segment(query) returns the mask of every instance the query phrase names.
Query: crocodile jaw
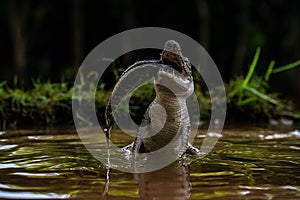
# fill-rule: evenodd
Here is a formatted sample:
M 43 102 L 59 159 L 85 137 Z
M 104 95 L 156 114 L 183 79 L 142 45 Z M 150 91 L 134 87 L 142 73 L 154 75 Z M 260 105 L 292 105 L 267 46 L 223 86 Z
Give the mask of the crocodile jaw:
M 182 97 L 186 98 L 190 96 L 193 92 L 194 90 L 194 86 L 192 78 L 188 76 L 184 76 L 175 70 L 168 67 L 167 68 L 161 69 L 159 71 L 155 80 L 155 85 L 161 85 L 168 88 L 178 97 Z

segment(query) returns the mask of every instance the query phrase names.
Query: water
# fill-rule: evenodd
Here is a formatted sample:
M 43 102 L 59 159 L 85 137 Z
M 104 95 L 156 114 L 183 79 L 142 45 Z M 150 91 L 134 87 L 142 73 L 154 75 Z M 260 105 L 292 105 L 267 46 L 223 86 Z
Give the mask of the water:
M 195 158 L 188 160 L 183 164 L 177 162 L 159 171 L 141 174 L 132 174 L 118 171 L 113 169 L 109 170 L 109 183 L 106 168 L 88 152 L 82 144 L 74 129 L 28 130 L 20 130 L 0 132 L 0 199 L 7 199 L 126 199 L 234 199 L 300 199 L 300 133 L 294 129 L 270 129 L 250 127 L 241 129 L 224 129 L 224 135 L 219 141 L 209 156 L 202 159 Z M 115 142 L 121 145 L 129 142 L 127 137 L 116 131 L 114 132 Z M 194 142 L 200 146 L 205 131 L 199 131 L 199 135 Z

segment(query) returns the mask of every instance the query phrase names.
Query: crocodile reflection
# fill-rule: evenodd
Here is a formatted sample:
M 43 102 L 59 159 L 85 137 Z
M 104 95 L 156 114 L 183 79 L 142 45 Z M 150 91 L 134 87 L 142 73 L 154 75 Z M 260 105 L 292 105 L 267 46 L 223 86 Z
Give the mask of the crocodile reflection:
M 164 199 L 162 200 L 170 199 L 175 200 L 189 199 L 191 192 L 191 186 L 189 172 L 188 167 L 179 162 L 174 162 L 174 163 L 160 170 L 155 171 L 146 173 L 138 174 L 136 176 L 139 184 L 138 188 L 140 197 L 143 199 Z
M 134 174 L 134 178 L 138 183 L 138 194 L 140 199 L 170 200 L 180 200 L 189 199 L 191 192 L 191 186 L 189 169 L 187 165 L 181 162 L 177 161 L 162 169 L 156 171 L 138 174 Z M 109 189 L 108 187 L 109 179 L 103 191 L 102 198 L 105 199 L 115 199 L 115 196 L 111 196 L 108 191 Z M 134 199 L 136 198 L 124 197 L 124 199 Z

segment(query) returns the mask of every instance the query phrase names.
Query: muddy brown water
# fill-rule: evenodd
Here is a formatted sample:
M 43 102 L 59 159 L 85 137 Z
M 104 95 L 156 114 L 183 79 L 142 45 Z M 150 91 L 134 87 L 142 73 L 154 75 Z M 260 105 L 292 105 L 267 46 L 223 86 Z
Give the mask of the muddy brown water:
M 192 162 L 186 166 L 176 162 L 158 171 L 140 174 L 133 174 L 111 169 L 108 178 L 106 168 L 86 150 L 78 136 L 75 129 L 69 128 L 45 130 L 24 130 L 0 131 L 0 199 L 125 199 L 223 199 L 300 199 L 300 132 L 292 127 L 282 129 L 274 128 L 245 127 L 240 129 L 226 129 L 213 150 L 207 157 L 201 159 L 193 158 L 188 160 Z M 115 138 L 115 142 L 121 145 L 129 142 L 126 135 L 116 130 L 113 134 Z M 200 130 L 198 136 L 194 141 L 195 145 L 200 145 L 206 130 Z

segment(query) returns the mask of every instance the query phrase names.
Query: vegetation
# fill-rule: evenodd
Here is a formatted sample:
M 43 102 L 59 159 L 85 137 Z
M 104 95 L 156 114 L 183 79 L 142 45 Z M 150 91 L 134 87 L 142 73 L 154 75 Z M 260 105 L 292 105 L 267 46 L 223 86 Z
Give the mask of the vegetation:
M 72 90 L 68 87 L 67 83 L 62 82 L 60 83 L 50 83 L 50 81 L 42 83 L 38 81 L 33 81 L 33 89 L 26 91 L 14 87 L 12 88 L 8 87 L 7 82 L 2 82 L 0 85 L 0 96 L 1 94 L 0 103 L 0 107 L 1 119 L 2 123 L 1 126 L 5 128 L 7 126 L 13 126 L 38 125 L 46 124 L 49 125 L 55 124 L 56 122 L 68 120 L 70 119 L 69 115 L 71 114 L 71 101 Z
M 74 88 L 69 84 L 63 81 L 56 83 L 36 81 L 33 81 L 33 88 L 25 91 L 17 87 L 19 80 L 15 77 L 13 87 L 9 87 L 5 81 L 0 84 L 0 118 L 1 122 L 0 127 L 4 128 L 31 125 L 69 125 L 73 123 L 72 116 L 72 95 Z M 257 47 L 253 60 L 245 77 L 241 75 L 230 81 L 226 86 L 228 109 L 227 117 L 230 119 L 245 119 L 245 121 L 265 121 L 276 118 L 285 117 L 293 119 L 300 119 L 300 113 L 296 112 L 292 102 L 285 99 L 281 99 L 278 94 L 269 92 L 269 87 L 268 82 L 272 74 L 282 72 L 291 69 L 300 65 L 300 60 L 282 67 L 274 68 L 275 62 L 271 61 L 264 74 L 259 76 L 255 73 L 261 50 Z M 148 105 L 154 97 L 155 93 L 151 84 L 146 84 L 135 91 L 130 100 L 130 113 L 135 121 L 138 122 Z M 202 120 L 209 119 L 210 109 L 210 100 L 208 91 L 201 87 L 201 78 L 195 77 L 195 91 L 201 106 L 201 116 Z M 105 107 L 111 93 L 111 89 L 106 89 L 103 83 L 98 86 L 96 96 L 96 108 L 100 119 L 104 119 L 104 113 Z M 119 72 L 113 65 L 113 75 L 117 81 Z M 82 87 L 86 87 L 86 84 L 82 83 Z
M 264 75 L 259 76 L 254 73 L 257 65 L 260 54 L 261 49 L 257 48 L 252 62 L 247 73 L 246 77 L 242 76 L 237 77 L 231 81 L 229 83 L 227 87 L 227 94 L 229 109 L 234 114 L 240 117 L 241 116 L 249 117 L 253 120 L 258 121 L 270 119 L 275 118 L 286 117 L 294 119 L 300 119 L 300 114 L 296 112 L 293 105 L 291 101 L 284 99 L 280 99 L 278 94 L 269 92 L 269 86 L 268 82 L 271 74 L 282 72 L 291 69 L 300 65 L 300 60 L 295 62 L 278 68 L 274 68 L 275 64 L 274 60 L 271 61 Z
M 72 116 L 72 98 L 73 88 L 67 82 L 52 83 L 49 81 L 45 82 L 33 81 L 33 88 L 25 91 L 15 87 L 11 88 L 4 82 L 0 83 L 0 122 L 1 120 L 0 128 L 13 127 L 39 126 L 45 125 L 49 126 L 56 125 L 69 125 L 73 123 Z M 108 99 L 110 92 L 103 89 L 96 94 L 96 100 L 97 110 L 101 111 L 101 113 L 104 113 L 105 105 Z

